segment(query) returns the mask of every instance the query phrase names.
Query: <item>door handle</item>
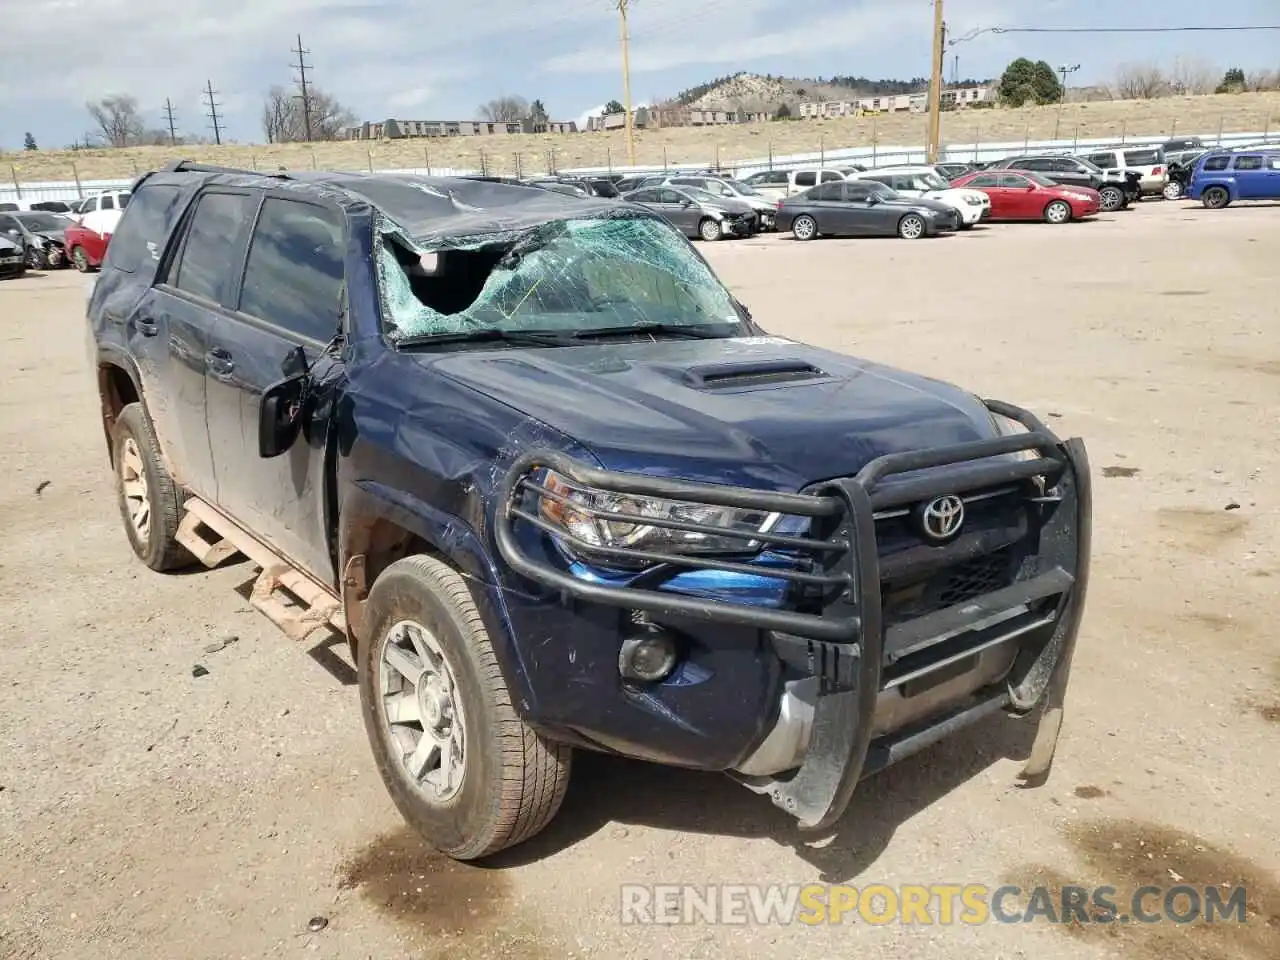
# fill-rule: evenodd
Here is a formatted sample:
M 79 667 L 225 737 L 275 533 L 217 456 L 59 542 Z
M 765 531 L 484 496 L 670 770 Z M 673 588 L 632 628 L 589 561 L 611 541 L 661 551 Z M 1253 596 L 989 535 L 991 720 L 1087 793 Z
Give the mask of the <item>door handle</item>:
M 206 365 L 215 377 L 226 378 L 230 376 L 234 369 L 234 362 L 230 353 L 222 348 L 213 348 L 205 354 Z

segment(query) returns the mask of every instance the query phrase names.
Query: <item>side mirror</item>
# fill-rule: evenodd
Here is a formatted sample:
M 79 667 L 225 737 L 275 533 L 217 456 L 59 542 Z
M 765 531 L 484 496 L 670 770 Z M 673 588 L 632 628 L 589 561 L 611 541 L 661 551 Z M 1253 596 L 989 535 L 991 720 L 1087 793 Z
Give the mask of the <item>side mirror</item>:
M 290 376 L 269 386 L 262 394 L 259 421 L 259 455 L 263 458 L 274 458 L 288 451 L 296 440 L 300 432 L 303 419 L 303 403 L 305 388 L 309 376 L 306 372 Z
M 868 196 L 866 201 L 868 205 L 876 205 L 880 202 L 880 198 L 877 194 L 872 194 Z
M 693 202 L 686 198 L 680 201 L 680 206 L 686 208 L 693 206 Z

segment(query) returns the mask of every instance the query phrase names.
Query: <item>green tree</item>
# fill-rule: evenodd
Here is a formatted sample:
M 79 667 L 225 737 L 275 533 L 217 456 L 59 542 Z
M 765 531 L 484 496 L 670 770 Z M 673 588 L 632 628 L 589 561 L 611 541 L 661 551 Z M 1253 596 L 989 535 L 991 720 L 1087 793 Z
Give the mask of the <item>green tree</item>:
M 26 132 L 24 138 L 24 150 L 29 151 L 35 151 L 39 150 L 36 140 L 31 132 Z
M 1222 81 L 1215 90 L 1216 93 L 1232 93 L 1241 92 L 1245 89 L 1246 79 L 1244 72 L 1241 68 L 1235 67 L 1225 71 Z
M 604 114 L 607 115 L 625 112 L 625 108 L 620 102 L 615 99 L 613 99 L 606 104 L 603 109 Z
M 1010 63 L 1002 75 L 998 87 L 1000 101 L 1009 106 L 1019 107 L 1031 101 L 1043 105 L 1057 102 L 1062 96 L 1063 88 L 1052 67 L 1044 60 L 1034 62 L 1021 56 Z
M 543 102 L 539 99 L 535 99 L 530 106 L 528 115 L 529 119 L 535 123 L 545 123 L 549 121 L 549 116 Z
M 779 106 L 774 115 L 773 120 L 786 120 L 792 117 L 791 111 L 788 105 L 784 102 Z

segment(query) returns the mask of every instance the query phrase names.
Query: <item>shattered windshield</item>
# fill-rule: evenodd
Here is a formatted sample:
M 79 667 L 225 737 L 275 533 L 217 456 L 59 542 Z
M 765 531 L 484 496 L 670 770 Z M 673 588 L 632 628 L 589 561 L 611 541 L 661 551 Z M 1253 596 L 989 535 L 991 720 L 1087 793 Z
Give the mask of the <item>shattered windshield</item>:
M 741 323 L 733 298 L 684 238 L 664 221 L 650 217 L 611 217 L 553 221 L 519 233 L 484 237 L 438 249 L 411 249 L 392 225 L 384 229 L 378 264 L 386 326 L 391 340 L 458 334 L 547 332 L 571 335 L 576 331 L 655 324 L 680 328 Z

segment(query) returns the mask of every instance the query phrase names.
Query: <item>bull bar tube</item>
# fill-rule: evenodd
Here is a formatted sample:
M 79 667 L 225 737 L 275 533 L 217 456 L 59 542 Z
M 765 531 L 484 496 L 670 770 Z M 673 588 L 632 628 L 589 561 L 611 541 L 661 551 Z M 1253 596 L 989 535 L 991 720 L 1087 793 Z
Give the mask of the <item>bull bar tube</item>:
M 776 654 L 787 664 L 820 680 L 809 745 L 799 768 L 790 779 L 748 778 L 745 784 L 797 818 L 805 829 L 827 828 L 842 815 L 860 778 L 1002 708 L 1021 715 L 1043 706 L 1032 749 L 1018 777 L 1028 787 L 1044 782 L 1051 768 L 1063 717 L 1063 704 L 1086 593 L 1091 549 L 1091 486 L 1087 451 L 1079 437 L 1062 442 L 1031 412 L 1003 401 L 983 400 L 988 411 L 1020 423 L 1027 432 L 953 445 L 885 455 L 868 462 L 855 477 L 819 483 L 800 493 L 782 493 L 600 470 L 557 452 L 528 452 L 513 463 L 500 485 L 495 537 L 500 554 L 514 572 L 572 598 L 656 614 L 770 630 Z M 1049 512 L 1040 529 L 1040 569 L 1036 575 L 970 601 L 883 629 L 875 513 L 951 494 L 1043 477 L 1042 496 L 1027 498 Z M 755 545 L 799 552 L 811 561 L 777 568 L 697 555 L 601 546 L 582 541 L 521 505 L 530 495 L 564 503 L 565 497 L 532 479 L 544 467 L 573 482 L 606 492 L 747 509 L 807 518 L 832 530 L 823 538 L 731 529 L 667 518 L 644 517 L 644 524 L 679 531 L 740 538 Z M 1035 603 L 1056 605 L 1053 614 L 1030 626 L 1054 625 L 1045 643 L 1019 651 L 1003 691 L 870 754 L 873 715 L 885 667 L 929 645 L 929 638 L 981 629 L 996 610 Z M 828 591 L 820 613 L 760 607 L 677 594 L 655 588 L 663 580 L 685 570 L 712 570 L 776 578 L 796 587 Z M 522 521 L 554 537 L 570 550 L 603 560 L 624 559 L 652 564 L 634 587 L 593 583 L 528 556 L 516 542 L 515 524 Z M 574 510 L 595 518 L 635 524 L 637 516 L 573 503 Z M 894 477 L 954 464 L 958 469 L 887 482 Z M 993 461 L 989 458 L 1034 451 L 1035 458 Z

